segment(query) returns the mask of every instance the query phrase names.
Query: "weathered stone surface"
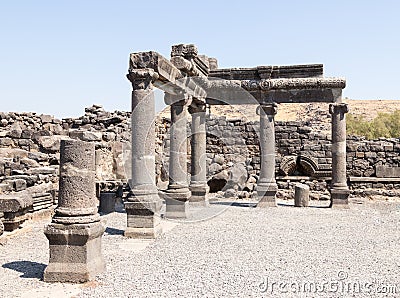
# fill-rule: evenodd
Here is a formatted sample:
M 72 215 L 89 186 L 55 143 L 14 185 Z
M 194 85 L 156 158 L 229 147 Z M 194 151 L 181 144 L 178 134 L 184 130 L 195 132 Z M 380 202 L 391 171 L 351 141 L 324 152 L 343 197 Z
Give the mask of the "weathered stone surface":
M 400 177 L 400 167 L 381 166 L 377 165 L 379 166 L 376 166 L 376 177 L 383 178 L 396 178 Z
M 68 139 L 68 137 L 66 136 L 56 135 L 54 136 L 43 136 L 39 137 L 38 144 L 45 150 L 51 151 L 54 152 L 58 151 L 60 147 L 60 141 Z
M 49 264 L 44 273 L 44 282 L 67 282 L 78 283 L 93 280 L 96 275 L 104 271 L 105 266 L 101 250 L 101 237 L 105 230 L 104 224 L 99 221 L 99 216 L 97 212 L 97 200 L 95 192 L 95 144 L 76 140 L 61 140 L 60 166 L 59 203 L 51 224 L 46 227 L 45 234 L 49 241 L 50 251 L 50 257 Z
M 171 142 L 170 147 L 169 174 L 169 181 L 168 188 L 164 193 L 164 198 L 166 202 L 166 212 L 165 216 L 171 218 L 186 218 L 186 211 L 187 201 L 190 197 L 191 193 L 188 187 L 187 174 L 187 167 L 186 163 L 187 159 L 187 138 L 186 101 L 180 96 L 165 96 L 173 98 L 171 99 L 165 100 L 174 102 L 171 107 L 171 119 L 170 138 Z
M 12 231 L 18 228 L 26 219 L 26 214 L 32 210 L 33 204 L 32 198 L 30 196 L 22 195 L 19 196 L 15 195 L 0 195 L 0 212 L 4 213 L 4 218 L 3 222 L 5 231 Z
M 161 220 L 160 219 L 159 212 L 162 206 L 161 200 L 157 200 L 153 202 L 134 202 L 130 201 L 125 203 L 125 207 L 127 214 L 127 227 L 124 233 L 125 236 L 131 238 L 150 239 L 154 239 L 162 234 Z
M 294 206 L 297 207 L 308 207 L 309 205 L 309 191 L 310 189 L 308 185 L 298 183 L 297 185 L 296 183 L 295 189 Z
M 101 244 L 101 237 L 105 230 L 105 226 L 101 221 L 96 223 L 67 225 L 59 224 L 50 224 L 45 229 L 45 234 L 49 241 L 50 251 L 50 257 L 49 264 L 46 268 L 42 279 L 46 282 L 81 283 L 94 280 L 94 277 L 105 270 L 105 264 L 102 257 Z
M 0 212 L 7 213 L 15 213 L 21 210 L 25 209 L 29 209 L 32 205 L 32 200 L 30 197 L 26 196 L 22 197 L 23 196 L 9 195 L 0 195 Z
M 230 187 L 235 188 L 241 190 L 244 188 L 247 181 L 248 175 L 247 170 L 244 164 L 242 163 L 239 163 L 235 164 L 230 168 L 228 173 L 229 173 L 228 183 L 227 187 Z
M 97 200 L 95 190 L 95 144 L 76 140 L 61 140 L 60 178 L 59 187 L 59 205 L 56 210 L 56 214 L 52 222 L 66 224 L 89 223 L 94 222 L 99 220 L 97 209 Z
M 99 208 L 99 212 L 104 213 L 111 213 L 115 211 L 116 197 L 116 193 L 114 192 L 102 192 L 100 195 L 100 201 Z

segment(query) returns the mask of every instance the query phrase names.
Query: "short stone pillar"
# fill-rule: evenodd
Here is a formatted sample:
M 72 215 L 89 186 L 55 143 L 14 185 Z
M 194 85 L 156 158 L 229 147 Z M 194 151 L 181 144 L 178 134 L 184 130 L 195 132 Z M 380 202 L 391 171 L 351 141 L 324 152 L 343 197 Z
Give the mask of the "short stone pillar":
M 188 187 L 187 164 L 187 121 L 186 117 L 187 101 L 182 98 L 184 96 L 177 96 L 166 94 L 166 103 L 171 103 L 171 116 L 170 139 L 169 177 L 169 183 L 168 188 L 164 193 L 164 198 L 166 202 L 166 212 L 165 216 L 168 218 L 186 218 L 186 209 L 191 193 Z
M 272 103 L 267 105 L 263 105 L 257 108 L 257 112 L 260 116 L 260 138 L 259 142 L 260 144 L 261 166 L 259 179 L 257 185 L 257 193 L 259 200 L 258 207 L 277 207 L 275 197 L 278 187 L 275 178 L 275 140 L 274 117 L 277 112 L 277 103 Z
M 206 106 L 205 102 L 193 102 L 188 109 L 192 116 L 191 155 L 191 179 L 190 186 L 191 196 L 188 201 L 192 204 L 207 206 L 208 202 L 207 196 L 209 189 L 206 176 L 207 172 L 206 155 Z
M 77 140 L 62 140 L 60 151 L 59 203 L 51 224 L 45 227 L 45 234 L 49 241 L 50 251 L 50 260 L 43 277 L 45 282 L 63 282 L 78 283 L 93 280 L 95 276 L 105 270 L 105 264 L 102 256 L 101 245 L 101 238 L 105 230 L 104 224 L 100 221 L 100 217 L 97 211 L 97 199 L 95 191 L 95 148 L 94 143 L 89 143 Z
M 136 238 L 155 238 L 161 234 L 162 230 L 160 223 L 160 216 L 159 212 L 162 206 L 162 202 L 158 195 L 158 190 L 155 183 L 155 106 L 153 87 L 153 82 L 159 77 L 152 69 L 139 69 L 137 70 L 131 70 L 127 76 L 131 82 L 133 87 L 132 96 L 132 108 L 131 121 L 132 133 L 131 137 L 132 143 L 131 150 L 132 177 L 129 183 L 131 190 L 125 203 L 125 207 L 127 214 L 127 227 L 124 233 L 125 237 Z
M 294 206 L 297 207 L 308 207 L 309 205 L 309 191 L 310 189 L 308 185 L 298 183 L 295 185 L 295 189 Z
M 331 207 L 335 207 L 348 208 L 348 203 L 349 189 L 347 184 L 346 169 L 346 119 L 345 115 L 348 111 L 348 106 L 344 103 L 335 103 L 329 105 L 329 111 L 332 116 L 332 180 L 330 189 L 331 195 Z

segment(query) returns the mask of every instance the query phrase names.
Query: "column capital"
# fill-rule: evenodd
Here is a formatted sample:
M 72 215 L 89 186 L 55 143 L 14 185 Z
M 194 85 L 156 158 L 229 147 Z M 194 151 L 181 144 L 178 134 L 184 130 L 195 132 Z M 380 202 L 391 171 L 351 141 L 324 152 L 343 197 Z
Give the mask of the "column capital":
M 190 114 L 201 113 L 205 113 L 206 111 L 206 103 L 201 101 L 195 100 L 193 100 L 190 105 L 188 109 L 188 110 Z
M 333 103 L 329 105 L 329 113 L 333 115 L 334 114 L 342 113 L 343 114 L 348 113 L 349 111 L 348 105 L 345 103 Z
M 182 92 L 183 93 L 174 94 L 166 93 L 165 91 L 164 100 L 165 104 L 170 105 L 174 105 L 189 106 L 192 102 L 192 96 L 186 93 Z
M 266 115 L 275 116 L 277 113 L 277 104 L 273 102 L 274 103 L 264 104 L 263 104 L 257 107 L 256 111 L 257 115 L 261 115 L 261 108 Z
M 132 83 L 133 90 L 142 89 L 152 88 L 152 84 L 158 79 L 159 75 L 154 70 L 149 68 L 144 68 L 146 69 L 136 69 L 130 70 L 128 74 L 127 75 L 128 80 Z

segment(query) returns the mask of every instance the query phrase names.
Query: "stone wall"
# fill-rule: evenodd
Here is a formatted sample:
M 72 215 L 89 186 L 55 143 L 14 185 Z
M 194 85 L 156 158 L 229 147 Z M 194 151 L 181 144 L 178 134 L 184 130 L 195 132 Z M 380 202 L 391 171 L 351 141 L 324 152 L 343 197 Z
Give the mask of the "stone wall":
M 38 185 L 52 185 L 48 192 L 57 190 L 59 159 L 59 145 L 61 139 L 71 138 L 94 142 L 96 146 L 96 177 L 98 181 L 112 180 L 126 182 L 129 177 L 129 167 L 130 119 L 130 112 L 107 112 L 100 106 L 95 105 L 85 109 L 85 115 L 75 119 L 69 118 L 60 120 L 48 115 L 40 115 L 33 113 L 0 113 L 0 193 L 17 192 Z M 221 195 L 247 197 L 252 195 L 257 181 L 260 168 L 260 162 L 258 142 L 258 122 L 214 116 L 207 116 L 207 159 L 209 184 L 214 193 L 223 188 Z M 279 196 L 284 196 L 292 190 L 295 182 L 302 181 L 310 186 L 314 198 L 328 198 L 327 186 L 330 180 L 331 162 L 331 144 L 330 135 L 321 132 L 308 122 L 276 122 L 276 175 L 280 190 Z M 350 179 L 350 185 L 356 194 L 377 194 L 394 195 L 400 187 L 396 177 L 377 177 L 377 168 L 382 174 L 387 167 L 400 167 L 400 139 L 382 139 L 370 141 L 361 138 L 349 137 L 347 147 L 347 159 L 348 177 L 370 177 L 366 180 Z M 168 131 L 170 123 L 169 118 L 157 118 L 156 123 L 156 168 L 158 187 L 166 188 L 168 179 L 169 137 Z M 392 175 L 396 176 L 396 170 L 390 170 Z M 188 132 L 190 135 L 190 121 L 188 121 Z M 190 168 L 190 154 L 188 160 L 188 171 Z
M 129 112 L 107 112 L 100 106 L 93 106 L 86 109 L 84 115 L 75 119 L 66 119 L 60 120 L 48 115 L 39 115 L 35 113 L 0 113 L 0 194 L 7 194 L 13 192 L 25 192 L 30 189 L 32 198 L 38 197 L 36 207 L 34 202 L 33 210 L 38 210 L 40 206 L 49 207 L 48 203 L 44 204 L 43 199 L 47 193 L 52 195 L 52 200 L 56 200 L 56 191 L 58 187 L 59 159 L 60 140 L 64 139 L 73 138 L 95 143 L 96 149 L 96 177 L 98 181 L 109 180 L 122 180 L 126 179 L 124 168 L 126 157 L 124 153 L 125 145 L 130 138 L 130 130 Z

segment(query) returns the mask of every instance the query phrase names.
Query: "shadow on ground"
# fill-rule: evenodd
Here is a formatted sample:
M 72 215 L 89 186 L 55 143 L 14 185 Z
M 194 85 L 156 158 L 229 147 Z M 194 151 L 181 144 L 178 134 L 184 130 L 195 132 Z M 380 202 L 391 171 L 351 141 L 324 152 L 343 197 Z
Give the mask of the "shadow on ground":
M 13 261 L 15 262 L 10 262 L 2 265 L 3 268 L 10 269 L 22 273 L 21 278 L 33 278 L 42 279 L 44 271 L 47 265 L 45 264 L 35 262 L 27 261 Z
M 257 202 L 246 202 L 228 201 L 213 201 L 209 203 L 212 205 L 223 205 L 237 207 L 249 207 L 254 208 L 257 206 Z
M 124 234 L 124 230 L 114 228 L 110 227 L 107 227 L 105 231 L 107 234 L 112 235 L 122 235 Z

